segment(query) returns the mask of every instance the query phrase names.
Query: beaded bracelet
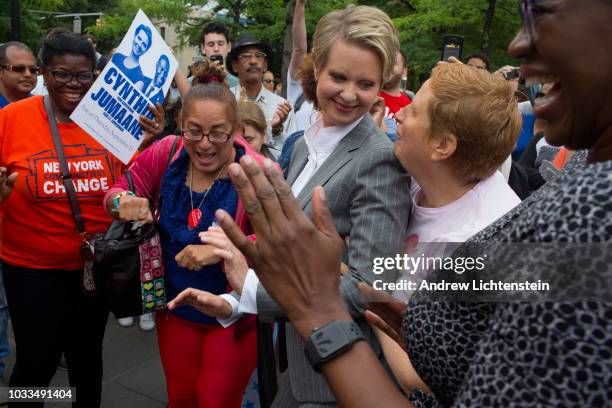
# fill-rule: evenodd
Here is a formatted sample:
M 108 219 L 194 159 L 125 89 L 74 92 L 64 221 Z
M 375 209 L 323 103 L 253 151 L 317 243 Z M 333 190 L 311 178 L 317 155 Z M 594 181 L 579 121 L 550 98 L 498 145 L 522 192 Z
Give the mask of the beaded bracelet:
M 128 195 L 131 196 L 135 196 L 134 192 L 128 191 L 122 191 L 114 196 L 113 199 L 113 207 L 110 212 L 117 213 L 120 211 L 120 204 L 119 202 L 121 197 Z

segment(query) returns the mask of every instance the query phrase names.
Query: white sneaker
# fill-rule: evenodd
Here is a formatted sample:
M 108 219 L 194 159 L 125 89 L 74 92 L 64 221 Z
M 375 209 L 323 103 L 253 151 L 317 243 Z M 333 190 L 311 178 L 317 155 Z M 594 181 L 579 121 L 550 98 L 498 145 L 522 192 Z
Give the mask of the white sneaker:
M 122 327 L 129 327 L 133 325 L 134 323 L 134 318 L 132 317 L 128 317 L 124 318 L 121 318 L 117 319 L 118 324 Z
M 144 331 L 150 331 L 154 329 L 155 327 L 155 322 L 153 313 L 146 313 L 148 314 L 141 315 L 139 318 L 139 327 Z

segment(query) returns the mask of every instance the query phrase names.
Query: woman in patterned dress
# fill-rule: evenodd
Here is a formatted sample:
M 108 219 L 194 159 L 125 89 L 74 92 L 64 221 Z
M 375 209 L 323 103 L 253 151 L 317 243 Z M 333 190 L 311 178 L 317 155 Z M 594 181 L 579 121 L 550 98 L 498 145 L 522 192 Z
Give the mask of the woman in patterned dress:
M 509 47 L 510 54 L 525 60 L 520 71 L 528 82 L 552 82 L 552 87 L 545 99 L 536 102 L 535 114 L 545 122 L 547 142 L 579 151 L 560 175 L 499 220 L 460 247 L 457 256 L 487 252 L 497 259 L 484 269 L 487 277 L 503 272 L 507 282 L 547 280 L 552 290 L 544 293 L 489 293 L 489 298 L 475 297 L 475 302 L 450 302 L 426 292 L 411 299 L 407 308 L 398 302 L 371 304 L 382 318 L 373 320 L 403 344 L 431 395 L 416 387 L 406 399 L 389 378 L 366 343 L 359 340 L 320 367 L 341 406 L 359 407 L 432 406 L 610 406 L 612 402 L 612 307 L 610 286 L 612 282 L 612 105 L 612 56 L 598 45 L 612 42 L 612 3 L 608 0 L 521 0 L 524 27 Z M 251 166 L 241 162 L 241 169 L 233 165 L 230 171 L 244 201 L 259 204 L 251 215 L 258 238 L 256 245 L 245 241 L 227 215 L 219 213 L 219 222 L 233 242 L 253 263 L 261 282 L 285 310 L 301 336 L 308 341 L 313 331 L 335 320 L 351 321 L 338 291 L 337 269 L 340 244 L 325 203 L 325 195 L 320 188 L 313 193 L 314 225 L 299 211 L 277 171 L 268 168 L 264 174 L 253 172 Z M 261 194 L 274 187 L 275 198 Z

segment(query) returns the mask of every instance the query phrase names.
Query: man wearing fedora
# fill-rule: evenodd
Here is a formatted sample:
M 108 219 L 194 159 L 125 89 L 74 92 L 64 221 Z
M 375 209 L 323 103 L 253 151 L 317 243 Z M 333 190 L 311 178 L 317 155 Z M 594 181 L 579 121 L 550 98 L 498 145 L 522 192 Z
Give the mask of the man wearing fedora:
M 297 130 L 293 111 L 290 103 L 283 98 L 266 89 L 262 84 L 263 74 L 268 68 L 268 63 L 272 61 L 272 50 L 268 45 L 256 39 L 252 33 L 246 33 L 235 43 L 226 60 L 226 69 L 232 74 L 238 76 L 240 84 L 230 88 L 238 101 L 241 97 L 241 88 L 243 88 L 243 97 L 255 102 L 262 108 L 267 120 L 267 142 L 276 158 L 280 153 L 284 142 L 287 137 Z

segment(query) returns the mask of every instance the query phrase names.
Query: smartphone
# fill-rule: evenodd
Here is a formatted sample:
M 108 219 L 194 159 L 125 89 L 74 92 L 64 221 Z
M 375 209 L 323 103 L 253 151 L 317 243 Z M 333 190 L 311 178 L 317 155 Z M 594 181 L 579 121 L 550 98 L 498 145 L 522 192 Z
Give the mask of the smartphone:
M 460 60 L 461 60 L 464 41 L 464 37 L 459 35 L 443 35 L 443 43 L 441 60 L 446 61 L 452 56 Z
M 212 62 L 216 61 L 219 62 L 220 65 L 223 65 L 223 56 L 221 55 L 211 55 L 209 58 L 210 61 Z
M 519 77 L 520 75 L 520 73 L 518 69 L 514 69 L 504 74 L 505 79 L 509 81 Z

